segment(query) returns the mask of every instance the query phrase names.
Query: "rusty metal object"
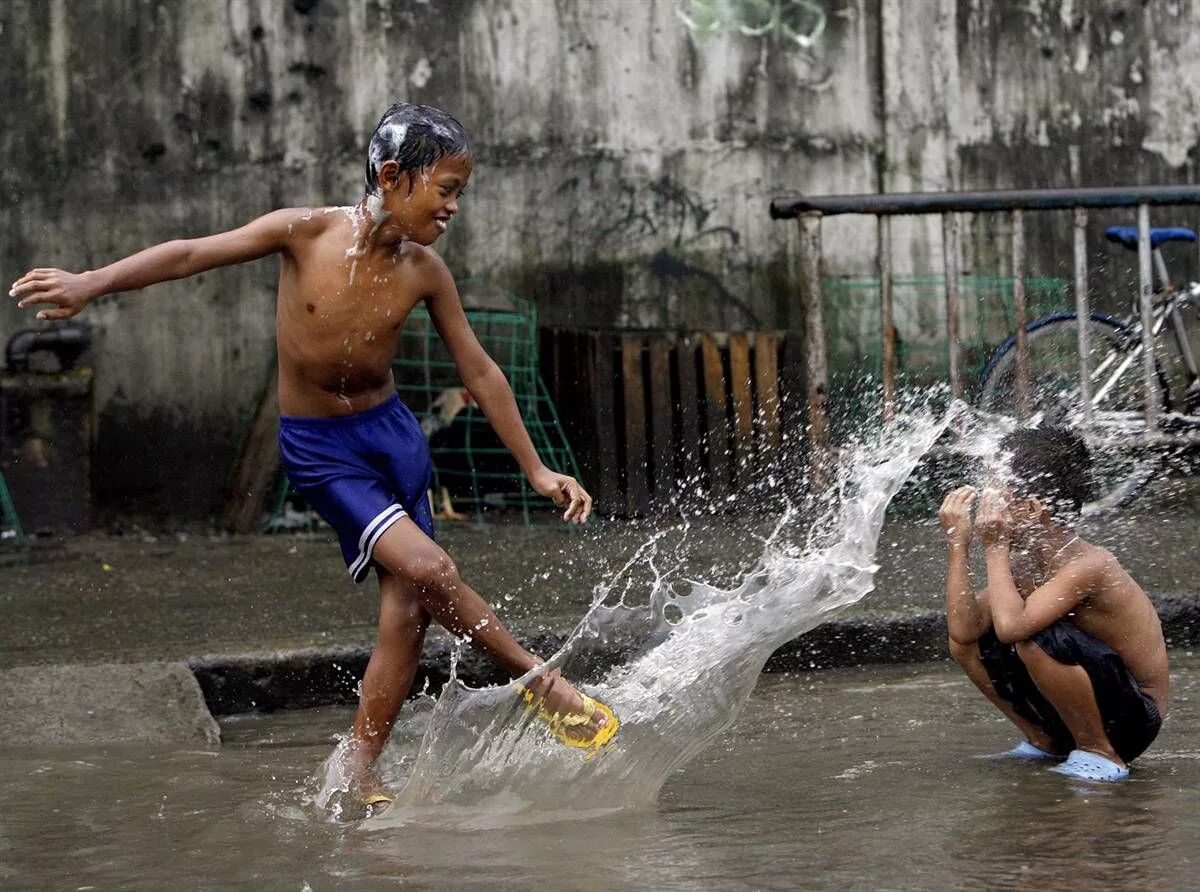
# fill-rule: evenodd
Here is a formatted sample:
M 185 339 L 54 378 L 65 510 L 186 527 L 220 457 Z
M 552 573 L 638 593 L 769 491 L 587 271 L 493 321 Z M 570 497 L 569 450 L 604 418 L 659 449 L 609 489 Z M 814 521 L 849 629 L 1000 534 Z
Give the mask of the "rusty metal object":
M 800 217 L 800 240 L 801 294 L 806 320 L 805 352 L 806 356 L 808 425 L 812 463 L 811 478 L 814 486 L 821 487 L 828 481 L 830 446 L 828 423 L 828 398 L 829 392 L 828 369 L 820 271 L 822 252 L 821 229 L 821 214 L 807 213 Z
M 1015 380 L 1017 400 L 1018 419 L 1024 421 L 1030 414 L 1030 387 L 1028 333 L 1026 329 L 1028 322 L 1028 313 L 1025 282 L 1025 244 L 1023 210 L 1017 209 L 1012 212 L 1012 262 L 1013 292 L 1016 334 L 1015 346 L 1016 350 Z
M 959 269 L 958 252 L 958 222 L 954 213 L 947 213 L 942 216 L 945 287 L 946 325 L 949 379 L 952 396 L 957 399 L 963 397 L 963 391 L 960 328 Z
M 881 215 L 878 219 L 878 258 L 880 286 L 882 353 L 883 420 L 892 421 L 895 411 L 896 369 L 896 331 L 894 321 L 894 284 L 892 264 L 891 219 Z
M 1150 233 L 1149 205 L 1141 204 L 1138 208 L 1138 227 L 1139 231 L 1138 246 L 1140 288 L 1139 303 L 1143 349 L 1142 360 L 1144 403 L 1143 409 L 1148 432 L 1153 433 L 1156 428 L 1159 410 L 1155 355 L 1155 340 L 1152 327 L 1153 318 L 1152 313 L 1154 295 Z
M 1085 428 L 1090 428 L 1093 422 L 1092 392 L 1090 362 L 1089 328 L 1090 310 L 1088 292 L 1086 230 L 1089 212 L 1083 208 L 1076 208 L 1073 215 L 1074 235 L 1075 300 L 1076 304 L 1080 385 L 1080 396 L 1083 407 Z

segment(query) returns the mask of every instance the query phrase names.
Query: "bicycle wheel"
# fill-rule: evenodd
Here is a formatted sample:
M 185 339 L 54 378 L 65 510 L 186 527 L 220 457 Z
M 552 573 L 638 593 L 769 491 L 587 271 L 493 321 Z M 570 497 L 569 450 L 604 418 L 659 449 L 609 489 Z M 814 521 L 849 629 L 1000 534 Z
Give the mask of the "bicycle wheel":
M 1077 313 L 1061 312 L 1037 319 L 1027 325 L 1029 364 L 1029 409 L 1031 416 L 1040 413 L 1044 423 L 1072 426 L 1083 420 L 1083 406 L 1080 398 Z M 1138 341 L 1127 326 L 1110 317 L 1093 312 L 1088 321 L 1089 364 L 1094 399 L 1093 422 L 1098 428 L 1129 431 L 1143 422 L 1143 391 L 1140 355 L 1137 351 Z M 1016 372 L 1016 340 L 1014 335 L 996 350 L 981 376 L 978 403 L 985 411 L 1017 417 Z M 1164 387 L 1161 368 L 1156 377 L 1155 398 L 1162 403 Z
M 1129 503 L 1157 473 L 1160 460 L 1153 454 L 1140 454 L 1129 449 L 1130 435 L 1145 431 L 1141 354 L 1137 351 L 1138 341 L 1127 326 L 1110 317 L 1093 312 L 1088 320 L 1089 365 L 1093 397 L 1092 433 L 1095 497 L 1084 509 L 1085 515 L 1097 515 Z M 1075 427 L 1085 420 L 1079 382 L 1078 315 L 1066 311 L 1044 317 L 1027 324 L 1029 359 L 1029 413 L 1046 424 Z M 1017 417 L 1015 335 L 997 349 L 982 374 L 977 404 L 987 412 Z M 1167 391 L 1160 367 L 1156 374 L 1154 398 L 1161 403 Z

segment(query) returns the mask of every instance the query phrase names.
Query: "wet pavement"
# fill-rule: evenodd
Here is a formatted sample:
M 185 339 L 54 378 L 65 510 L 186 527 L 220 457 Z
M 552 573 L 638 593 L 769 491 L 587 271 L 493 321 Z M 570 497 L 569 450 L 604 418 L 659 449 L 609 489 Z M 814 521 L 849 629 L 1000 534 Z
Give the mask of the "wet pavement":
M 130 745 L 0 749 L 0 886 L 16 889 L 429 889 L 866 890 L 889 889 L 1194 889 L 1200 783 L 1200 656 L 1177 655 L 1172 667 L 1171 709 L 1158 739 L 1122 784 L 1104 785 L 1067 780 L 1042 765 L 984 758 L 1012 746 L 1016 731 L 948 664 L 882 667 L 763 678 L 736 723 L 699 757 L 671 776 L 656 803 L 589 820 L 535 810 L 510 817 L 487 802 L 472 810 L 430 807 L 421 822 L 395 827 L 335 823 L 308 804 L 313 775 L 351 719 L 348 709 L 298 710 L 225 720 L 220 748 Z M 420 712 L 406 709 L 385 757 L 411 766 L 423 733 Z
M 374 639 L 378 594 L 372 580 L 356 586 L 348 579 L 334 537 L 328 532 L 235 537 L 193 530 L 120 535 L 93 534 L 35 550 L 33 561 L 0 560 L 0 669 L 37 664 L 185 660 L 309 649 L 366 649 Z M 488 599 L 518 636 L 527 641 L 568 633 L 592 599 L 596 585 L 611 579 L 655 532 L 666 529 L 653 562 L 641 559 L 618 589 L 634 599 L 649 589 L 654 566 L 663 572 L 679 564 L 678 576 L 729 585 L 752 566 L 774 524 L 774 518 L 694 517 L 685 536 L 677 520 L 599 521 L 580 531 L 546 519 L 531 527 L 509 524 L 441 523 L 438 537 L 466 579 Z M 1129 512 L 1091 525 L 1084 535 L 1109 547 L 1152 595 L 1171 597 L 1175 603 L 1200 602 L 1200 486 L 1193 478 L 1162 482 Z M 893 509 L 879 542 L 876 590 L 842 615 L 849 621 L 885 623 L 939 612 L 943 596 L 944 552 L 931 505 L 909 498 Z M 445 648 L 446 640 L 433 634 L 430 646 Z

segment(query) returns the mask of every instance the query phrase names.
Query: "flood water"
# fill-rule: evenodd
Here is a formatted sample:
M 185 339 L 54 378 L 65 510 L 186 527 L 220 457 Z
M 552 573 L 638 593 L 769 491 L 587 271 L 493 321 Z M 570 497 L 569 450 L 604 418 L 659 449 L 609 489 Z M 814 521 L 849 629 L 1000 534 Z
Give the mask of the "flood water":
M 310 806 L 313 777 L 353 714 L 347 710 L 300 711 L 234 718 L 223 723 L 224 744 L 213 751 L 133 747 L 25 749 L 0 753 L 0 886 L 5 888 L 106 889 L 222 888 L 323 889 L 425 888 L 708 889 L 1106 888 L 1194 889 L 1200 849 L 1200 656 L 1173 652 L 1171 710 L 1159 739 L 1122 785 L 1088 785 L 1048 773 L 1042 765 L 982 759 L 1015 743 L 1015 733 L 948 664 L 824 672 L 802 677 L 763 677 L 736 723 L 703 754 L 668 779 L 656 804 L 585 821 L 557 812 L 547 822 L 505 826 L 489 808 L 431 813 L 429 822 L 387 826 L 333 823 Z M 429 711 L 416 710 L 399 725 L 391 758 L 412 765 Z

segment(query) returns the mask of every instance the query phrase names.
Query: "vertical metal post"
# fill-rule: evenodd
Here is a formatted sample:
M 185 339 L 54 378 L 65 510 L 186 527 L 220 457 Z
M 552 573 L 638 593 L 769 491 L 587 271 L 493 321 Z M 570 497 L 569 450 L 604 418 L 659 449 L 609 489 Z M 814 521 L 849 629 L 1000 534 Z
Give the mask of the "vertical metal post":
M 1015 383 L 1018 419 L 1023 421 L 1029 416 L 1030 402 L 1030 389 L 1028 335 L 1026 330 L 1028 315 L 1025 282 L 1025 239 L 1023 213 L 1022 209 L 1014 209 L 1011 214 L 1012 232 L 1012 262 L 1013 292 L 1016 334 L 1016 372 Z
M 1155 341 L 1152 329 L 1153 279 L 1150 234 L 1149 206 L 1141 203 L 1138 207 L 1138 243 L 1140 290 L 1139 300 L 1141 325 L 1143 372 L 1144 414 L 1149 434 L 1155 431 L 1158 413 L 1155 359 Z
M 956 214 L 946 212 L 942 217 L 945 279 L 946 327 L 948 347 L 949 378 L 952 397 L 961 398 L 963 394 L 963 385 L 961 373 L 961 349 L 959 325 L 959 303 L 958 225 Z
M 880 215 L 878 219 L 878 257 L 880 285 L 882 340 L 883 419 L 887 422 L 893 419 L 895 410 L 896 366 L 896 344 L 893 308 L 894 288 L 892 262 L 891 219 L 889 215 Z
M 1075 298 L 1077 321 L 1079 370 L 1080 380 L 1080 397 L 1083 407 L 1085 429 L 1090 429 L 1093 422 L 1092 389 L 1090 375 L 1090 358 L 1089 335 L 1090 309 L 1088 293 L 1086 231 L 1088 216 L 1087 209 L 1077 207 L 1074 211 L 1074 244 Z
M 826 483 L 829 457 L 828 404 L 828 372 L 820 272 L 822 252 L 821 228 L 822 216 L 819 212 L 808 212 L 800 215 L 800 255 L 802 295 L 806 327 L 805 342 L 809 435 L 812 452 L 811 478 L 814 486 L 821 487 Z

